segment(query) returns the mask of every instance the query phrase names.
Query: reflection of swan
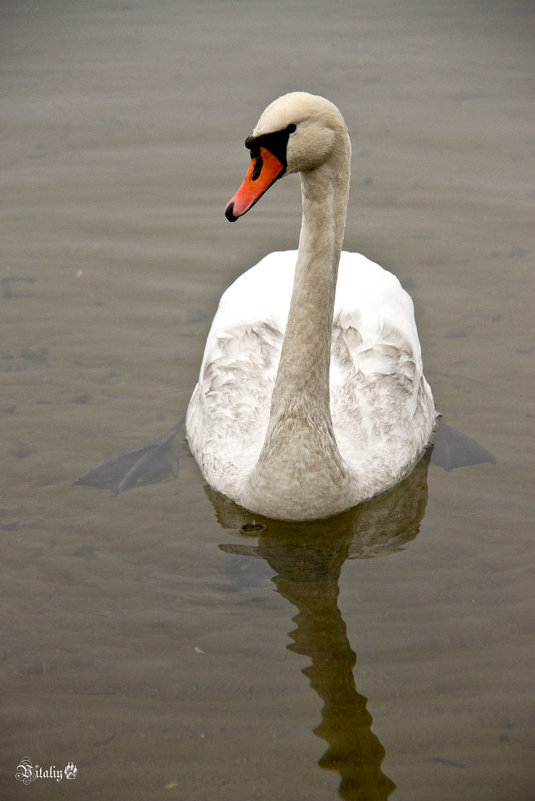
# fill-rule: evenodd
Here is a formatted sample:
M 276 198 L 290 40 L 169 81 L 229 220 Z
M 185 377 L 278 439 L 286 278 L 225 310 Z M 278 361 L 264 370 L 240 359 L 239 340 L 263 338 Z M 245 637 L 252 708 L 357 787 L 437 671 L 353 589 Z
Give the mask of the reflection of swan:
M 245 180 L 225 212 L 231 222 L 246 212 L 282 174 L 301 172 L 303 218 L 298 252 L 273 253 L 243 275 L 224 293 L 207 341 L 199 380 L 188 409 L 187 430 L 190 446 L 209 484 L 246 508 L 270 517 L 292 520 L 321 518 L 341 512 L 396 484 L 411 471 L 431 437 L 435 419 L 433 399 L 423 373 L 412 302 L 395 277 L 359 254 L 341 253 L 349 187 L 350 143 L 346 126 L 337 108 L 325 99 L 304 93 L 292 93 L 276 100 L 267 108 L 246 145 L 251 151 L 251 164 Z
M 310 658 L 310 663 L 303 671 L 323 703 L 321 724 L 314 730 L 316 735 L 327 742 L 328 748 L 319 761 L 320 767 L 338 772 L 340 777 L 339 796 L 348 801 L 386 801 L 395 785 L 380 769 L 385 755 L 383 746 L 372 730 L 372 718 L 367 708 L 367 699 L 357 691 L 353 674 L 356 658 L 347 637 L 346 627 L 337 604 L 341 568 L 347 558 L 367 558 L 396 552 L 417 535 L 426 509 L 428 459 L 424 457 L 409 477 L 388 492 L 330 520 L 293 524 L 255 518 L 220 495 L 208 490 L 220 524 L 227 529 L 241 529 L 244 534 L 256 529 L 261 531 L 257 545 L 234 543 L 220 546 L 228 553 L 265 559 L 275 572 L 273 580 L 278 592 L 297 608 L 296 629 L 290 633 L 293 643 L 288 649 Z

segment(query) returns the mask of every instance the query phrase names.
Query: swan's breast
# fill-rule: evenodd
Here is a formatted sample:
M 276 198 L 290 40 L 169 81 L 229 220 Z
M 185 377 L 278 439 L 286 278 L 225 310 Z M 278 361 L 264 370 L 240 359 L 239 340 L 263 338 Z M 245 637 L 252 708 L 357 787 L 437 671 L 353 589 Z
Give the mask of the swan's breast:
M 333 321 L 330 383 L 332 416 L 336 439 L 343 457 L 350 467 L 362 473 L 361 482 L 383 462 L 390 463 L 391 473 L 406 467 L 407 455 L 421 439 L 422 450 L 428 440 L 434 414 L 431 394 L 423 376 L 420 349 L 411 300 L 395 276 L 359 254 L 343 252 L 341 256 Z M 271 401 L 289 309 L 297 251 L 272 252 L 237 279 L 223 294 L 207 340 L 198 383 L 188 408 L 187 427 L 190 446 L 209 484 L 231 496 L 234 487 L 244 481 L 257 462 L 268 427 Z M 389 470 L 388 465 L 382 465 L 383 474 Z

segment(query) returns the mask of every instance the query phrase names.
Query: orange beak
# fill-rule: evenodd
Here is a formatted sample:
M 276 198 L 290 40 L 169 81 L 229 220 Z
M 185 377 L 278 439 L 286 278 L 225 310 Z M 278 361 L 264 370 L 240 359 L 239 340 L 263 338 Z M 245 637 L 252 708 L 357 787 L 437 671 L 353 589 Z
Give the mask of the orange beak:
M 285 167 L 278 158 L 271 153 L 267 148 L 260 146 L 260 155 L 251 159 L 250 165 L 243 183 L 228 204 L 225 211 L 225 215 L 230 222 L 234 222 L 251 208 L 277 179 L 284 173 Z

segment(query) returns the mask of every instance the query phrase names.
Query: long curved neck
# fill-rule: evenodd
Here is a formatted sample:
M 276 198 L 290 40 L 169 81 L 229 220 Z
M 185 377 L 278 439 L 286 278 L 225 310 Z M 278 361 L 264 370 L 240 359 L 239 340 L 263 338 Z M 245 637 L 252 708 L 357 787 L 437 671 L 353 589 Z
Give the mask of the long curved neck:
M 271 419 L 292 410 L 297 402 L 307 408 L 307 412 L 313 419 L 330 417 L 329 374 L 333 315 L 339 260 L 342 247 L 346 216 L 349 186 L 349 148 L 314 171 L 301 174 L 303 213 L 294 283 L 288 319 L 271 406 Z
M 310 509 L 316 504 L 319 509 L 325 507 L 327 497 L 333 497 L 333 487 L 344 481 L 345 470 L 334 436 L 330 408 L 329 377 L 333 314 L 339 261 L 342 247 L 349 189 L 350 145 L 347 131 L 340 131 L 337 145 L 330 159 L 314 170 L 301 173 L 303 212 L 298 254 L 291 303 L 271 405 L 270 421 L 262 452 L 250 479 L 251 491 L 259 497 L 269 495 L 272 500 L 284 496 L 288 508 L 300 503 Z M 291 515 L 281 507 L 280 516 Z

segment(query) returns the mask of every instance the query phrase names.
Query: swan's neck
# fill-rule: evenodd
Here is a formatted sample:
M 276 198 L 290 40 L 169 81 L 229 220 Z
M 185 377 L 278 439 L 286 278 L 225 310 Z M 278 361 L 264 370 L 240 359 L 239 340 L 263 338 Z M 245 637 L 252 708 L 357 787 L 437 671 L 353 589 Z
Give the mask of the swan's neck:
M 296 405 L 306 410 L 307 418 L 316 421 L 330 419 L 329 373 L 333 314 L 339 261 L 341 253 L 345 223 L 349 182 L 348 174 L 329 163 L 311 172 L 301 174 L 303 213 L 294 283 L 288 319 L 271 406 L 271 419 L 292 413 Z
M 262 452 L 248 483 L 255 494 L 286 495 L 288 504 L 326 503 L 322 495 L 333 495 L 333 485 L 344 481 L 345 469 L 334 437 L 330 407 L 329 375 L 333 316 L 338 268 L 342 246 L 348 200 L 350 151 L 349 138 L 340 136 L 340 145 L 329 160 L 313 171 L 301 173 L 303 213 L 296 269 L 290 308 L 271 405 L 270 421 Z

